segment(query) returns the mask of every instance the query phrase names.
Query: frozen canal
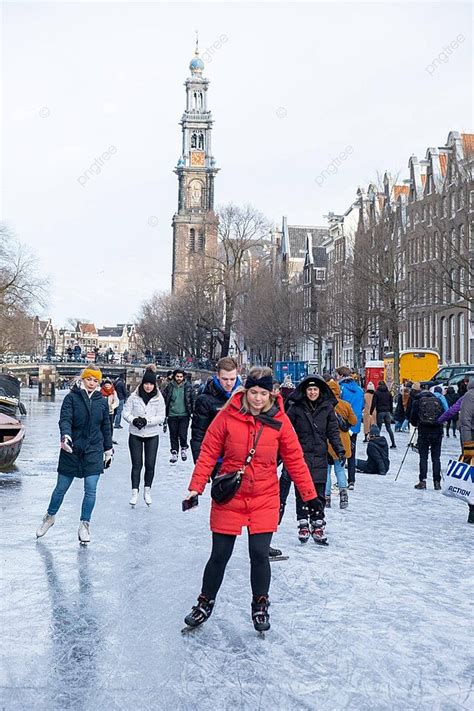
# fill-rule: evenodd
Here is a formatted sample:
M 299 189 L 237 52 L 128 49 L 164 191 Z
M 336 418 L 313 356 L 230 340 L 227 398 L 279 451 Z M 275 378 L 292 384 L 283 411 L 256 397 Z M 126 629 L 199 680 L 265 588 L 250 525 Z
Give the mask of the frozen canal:
M 238 540 L 212 619 L 192 636 L 182 637 L 183 618 L 199 593 L 202 570 L 210 549 L 208 493 L 196 511 L 183 515 L 180 506 L 192 467 L 190 462 L 170 468 L 167 436 L 162 437 L 151 509 L 141 500 L 134 511 L 127 505 L 130 493 L 127 429 L 118 431 L 115 464 L 102 476 L 91 526 L 92 544 L 83 550 L 76 541 L 82 484 L 75 481 L 50 533 L 37 543 L 34 532 L 45 511 L 54 482 L 58 451 L 58 414 L 63 392 L 56 403 L 37 402 L 35 391 L 26 391 L 27 435 L 15 472 L 0 475 L 0 502 L 2 514 L 1 674 L 0 709 L 82 709 L 86 711 L 122 709 L 196 710 L 233 709 L 265 710 L 414 709 L 451 711 L 474 708 L 473 557 L 474 526 L 467 525 L 467 507 L 432 490 L 420 493 L 412 488 L 417 479 L 417 455 L 410 453 L 398 482 L 393 479 L 408 437 L 400 434 L 391 474 L 385 478 L 360 474 L 347 511 L 332 508 L 327 515 L 330 547 L 321 549 L 309 541 L 303 549 L 296 538 L 293 498 L 274 542 L 290 556 L 289 561 L 272 563 L 271 610 L 272 628 L 264 641 L 257 638 L 251 623 L 246 536 Z M 443 459 L 458 452 L 458 440 L 445 440 Z

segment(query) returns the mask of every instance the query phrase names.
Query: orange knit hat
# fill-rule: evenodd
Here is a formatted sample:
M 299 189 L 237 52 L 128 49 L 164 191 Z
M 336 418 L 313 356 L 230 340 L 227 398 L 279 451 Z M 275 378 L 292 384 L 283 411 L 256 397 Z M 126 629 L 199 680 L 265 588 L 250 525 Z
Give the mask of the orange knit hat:
M 83 369 L 83 370 L 80 377 L 83 379 L 90 377 L 92 377 L 96 379 L 100 382 L 102 378 L 102 373 L 99 369 L 95 369 L 91 367 L 87 367 Z

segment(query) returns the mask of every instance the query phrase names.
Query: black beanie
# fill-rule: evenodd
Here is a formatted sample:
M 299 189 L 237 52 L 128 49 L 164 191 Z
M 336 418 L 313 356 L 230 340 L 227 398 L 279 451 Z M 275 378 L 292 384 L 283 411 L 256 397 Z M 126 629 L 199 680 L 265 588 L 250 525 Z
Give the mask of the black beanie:
M 147 369 L 144 374 L 142 380 L 142 384 L 146 383 L 150 383 L 156 386 L 156 374 L 154 371 L 150 370 Z

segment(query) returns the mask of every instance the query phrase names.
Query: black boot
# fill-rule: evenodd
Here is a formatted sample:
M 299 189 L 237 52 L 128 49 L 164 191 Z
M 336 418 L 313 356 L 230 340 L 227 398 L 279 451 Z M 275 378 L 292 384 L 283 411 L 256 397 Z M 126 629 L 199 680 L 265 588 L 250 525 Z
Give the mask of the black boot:
M 256 631 L 263 632 L 270 629 L 270 625 L 268 609 L 270 604 L 268 595 L 255 596 L 254 594 L 251 607 L 252 609 L 252 620 Z
M 421 490 L 425 490 L 426 488 L 426 480 L 420 480 L 418 484 L 413 487 L 416 489 Z
M 192 607 L 192 612 L 185 617 L 185 624 L 191 627 L 196 627 L 204 623 L 209 618 L 212 613 L 215 602 L 215 600 L 211 600 L 202 594 L 198 598 L 198 604 Z
M 282 551 L 279 549 L 274 548 L 270 546 L 269 549 L 269 558 L 281 556 L 282 555 Z
M 434 481 L 434 490 L 441 490 L 441 482 L 439 481 Z
M 469 505 L 468 523 L 474 524 L 474 505 Z

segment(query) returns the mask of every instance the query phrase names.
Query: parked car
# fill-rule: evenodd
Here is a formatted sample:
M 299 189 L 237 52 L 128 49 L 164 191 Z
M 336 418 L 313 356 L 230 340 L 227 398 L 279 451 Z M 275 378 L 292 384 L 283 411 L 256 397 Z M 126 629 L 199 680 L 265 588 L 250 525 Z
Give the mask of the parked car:
M 444 366 L 428 381 L 423 381 L 422 385 L 429 387 L 436 385 L 441 385 L 454 384 L 449 381 L 457 376 L 460 376 L 458 382 L 463 378 L 466 373 L 474 371 L 474 364 L 469 364 L 465 365 L 460 365 Z
M 461 381 L 463 381 L 466 376 L 468 376 L 470 380 L 474 378 L 474 369 L 472 370 L 466 371 L 465 373 L 456 375 L 454 377 L 450 378 L 447 384 L 448 385 L 457 387 Z

